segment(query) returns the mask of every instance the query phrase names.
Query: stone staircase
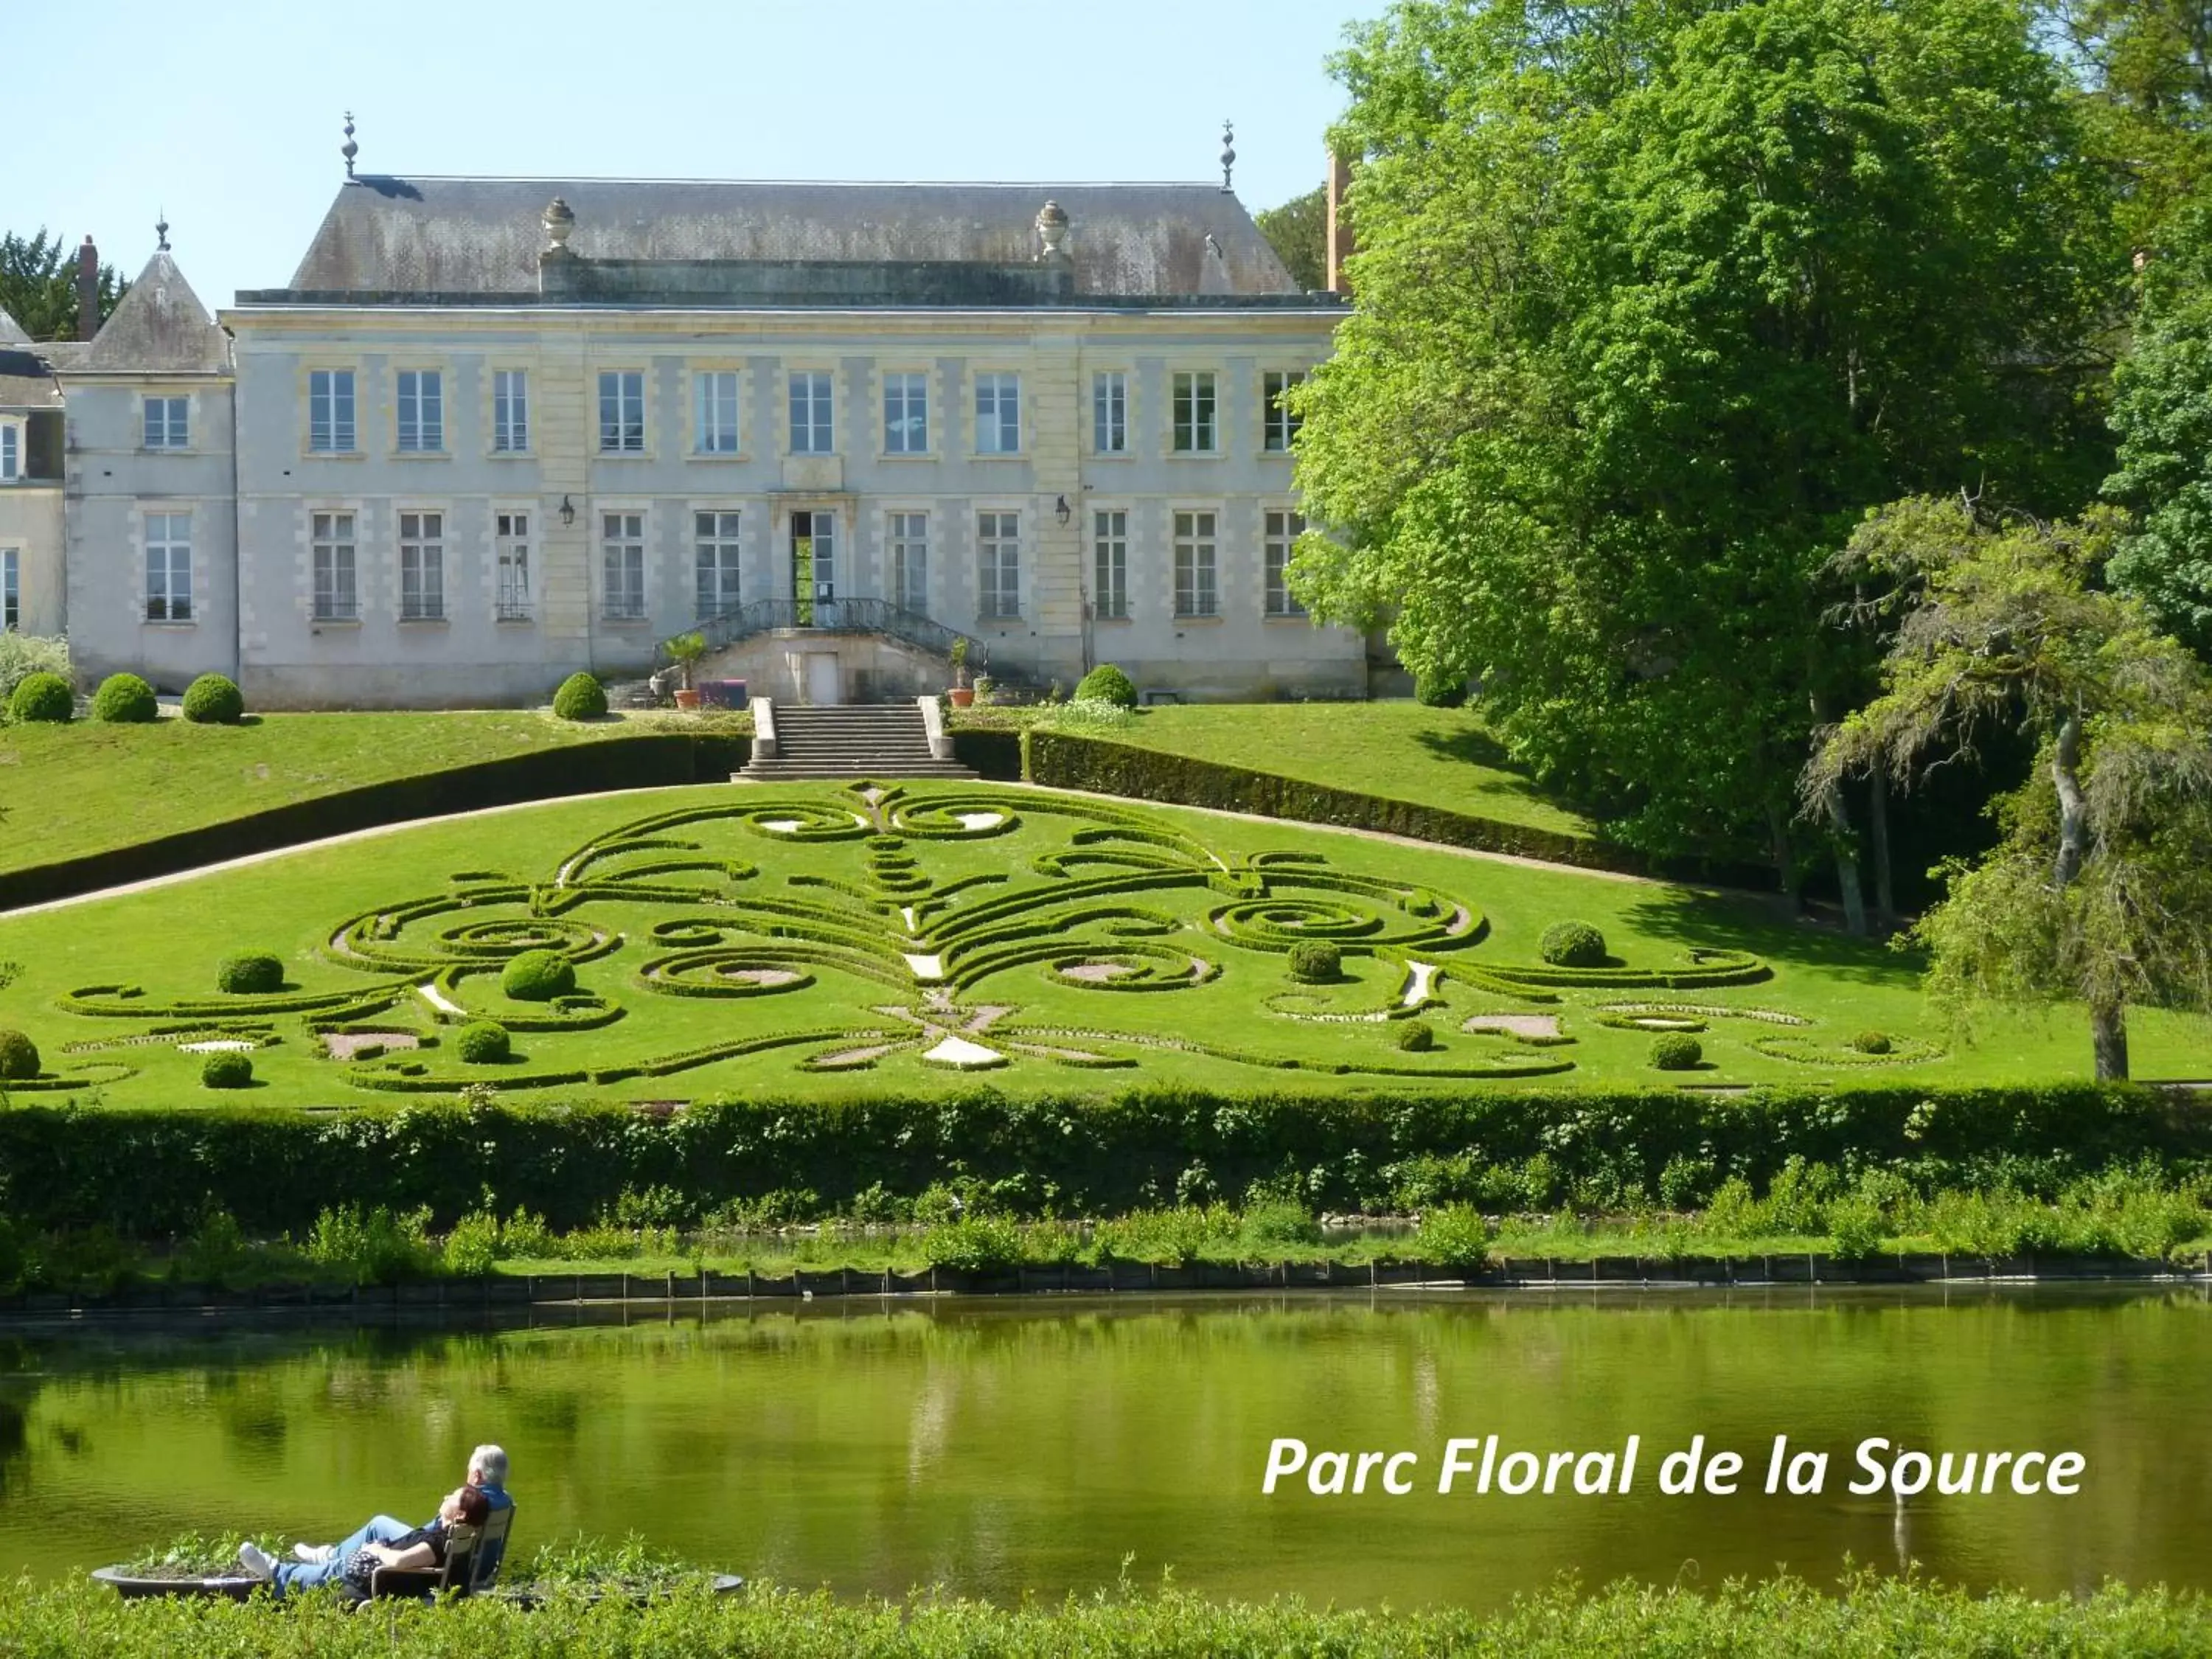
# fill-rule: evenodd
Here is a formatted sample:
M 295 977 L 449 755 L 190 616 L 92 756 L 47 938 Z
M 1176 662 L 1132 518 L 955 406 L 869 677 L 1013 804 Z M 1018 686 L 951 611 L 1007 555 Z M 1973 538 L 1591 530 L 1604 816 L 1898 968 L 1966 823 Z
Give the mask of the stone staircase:
M 918 702 L 812 708 L 755 699 L 750 705 L 757 726 L 751 761 L 732 777 L 734 781 L 768 782 L 865 778 L 888 781 L 908 779 L 974 779 L 975 773 L 950 757 L 949 746 L 934 752 L 930 724 Z

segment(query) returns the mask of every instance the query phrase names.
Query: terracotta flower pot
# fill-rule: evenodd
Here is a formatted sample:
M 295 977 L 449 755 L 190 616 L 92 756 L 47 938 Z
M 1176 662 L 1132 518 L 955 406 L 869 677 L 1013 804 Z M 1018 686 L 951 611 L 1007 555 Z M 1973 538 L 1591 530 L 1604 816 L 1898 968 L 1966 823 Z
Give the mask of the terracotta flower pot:
M 965 708 L 972 706 L 975 697 L 975 693 L 972 688 L 963 687 L 951 690 L 948 694 L 952 705 L 957 708 Z
M 678 689 L 674 694 L 676 705 L 679 710 L 696 710 L 700 707 L 701 695 L 696 689 Z

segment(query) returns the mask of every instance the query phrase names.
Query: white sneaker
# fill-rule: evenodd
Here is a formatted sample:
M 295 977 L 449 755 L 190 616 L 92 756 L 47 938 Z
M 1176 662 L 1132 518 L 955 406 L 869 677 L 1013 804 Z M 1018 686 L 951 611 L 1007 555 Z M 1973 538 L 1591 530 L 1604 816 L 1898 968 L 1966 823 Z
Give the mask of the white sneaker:
M 252 1576 L 265 1581 L 272 1580 L 277 1563 L 252 1541 L 241 1543 L 239 1551 L 240 1562 Z
M 292 1547 L 292 1555 L 299 1562 L 313 1565 L 328 1563 L 335 1554 L 335 1546 L 327 1545 L 317 1546 L 299 1542 Z

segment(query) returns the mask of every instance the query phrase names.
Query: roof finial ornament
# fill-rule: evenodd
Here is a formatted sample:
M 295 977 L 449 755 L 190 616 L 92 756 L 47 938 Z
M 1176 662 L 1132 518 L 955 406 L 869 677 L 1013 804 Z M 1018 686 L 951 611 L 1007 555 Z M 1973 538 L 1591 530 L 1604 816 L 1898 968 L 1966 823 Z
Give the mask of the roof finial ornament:
M 354 141 L 355 128 L 353 112 L 348 110 L 345 114 L 343 131 L 346 139 L 340 150 L 344 161 L 348 180 L 355 177 L 355 159 L 358 153 L 359 147 Z
M 1223 149 L 1220 158 L 1223 173 L 1222 191 L 1228 194 L 1231 190 L 1231 170 L 1237 155 L 1233 147 L 1233 123 L 1225 117 L 1223 135 Z
M 1035 227 L 1042 243 L 1042 251 L 1037 257 L 1040 263 L 1065 263 L 1071 258 L 1065 246 L 1069 226 L 1069 216 L 1055 200 L 1048 198 L 1035 220 Z
M 169 226 L 166 219 L 166 211 L 163 208 L 157 210 L 158 217 L 155 228 L 157 234 L 157 252 L 167 252 L 171 249 L 168 239 Z
M 574 227 L 575 216 L 563 198 L 556 193 L 543 211 L 541 221 L 547 240 L 544 252 L 547 254 L 564 254 L 568 252 L 567 242 Z

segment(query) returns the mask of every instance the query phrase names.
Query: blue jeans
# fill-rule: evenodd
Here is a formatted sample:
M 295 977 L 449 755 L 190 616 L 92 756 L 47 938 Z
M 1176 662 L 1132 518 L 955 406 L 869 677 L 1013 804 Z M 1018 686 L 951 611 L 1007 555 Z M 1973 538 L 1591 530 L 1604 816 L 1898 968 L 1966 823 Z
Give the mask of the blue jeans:
M 415 1529 L 411 1526 L 390 1516 L 378 1515 L 336 1546 L 330 1560 L 316 1563 L 280 1562 L 274 1571 L 274 1592 L 280 1597 L 289 1591 L 317 1588 L 339 1577 L 349 1559 L 368 1543 L 389 1543 Z

